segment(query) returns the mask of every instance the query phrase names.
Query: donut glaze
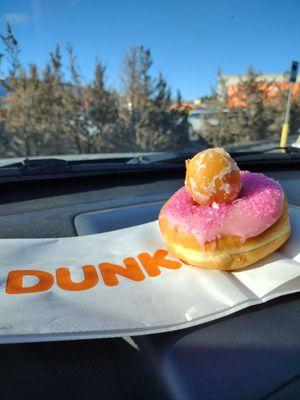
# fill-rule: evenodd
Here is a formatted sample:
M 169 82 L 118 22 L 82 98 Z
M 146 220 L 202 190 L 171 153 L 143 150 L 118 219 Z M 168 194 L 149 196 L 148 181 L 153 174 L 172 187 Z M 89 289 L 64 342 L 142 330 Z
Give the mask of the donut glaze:
M 223 236 L 234 236 L 239 237 L 242 242 L 249 238 L 257 236 L 273 225 L 279 218 L 283 212 L 284 198 L 284 193 L 280 186 L 272 179 L 260 173 L 251 173 L 245 170 L 241 175 L 242 188 L 239 197 L 229 204 L 219 204 L 213 203 L 212 206 L 201 206 L 195 202 L 185 187 L 181 188 L 170 198 L 161 211 L 160 218 L 167 218 L 169 223 L 175 227 L 180 231 L 189 232 L 202 244 L 215 240 Z

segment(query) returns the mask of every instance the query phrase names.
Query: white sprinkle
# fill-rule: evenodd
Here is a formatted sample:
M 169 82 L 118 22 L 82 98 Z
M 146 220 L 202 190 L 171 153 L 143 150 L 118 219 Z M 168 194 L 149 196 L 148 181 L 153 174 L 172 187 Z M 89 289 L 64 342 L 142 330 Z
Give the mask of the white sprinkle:
M 212 206 L 214 209 L 218 209 L 219 207 L 219 206 L 215 201 L 214 203 L 213 201 Z

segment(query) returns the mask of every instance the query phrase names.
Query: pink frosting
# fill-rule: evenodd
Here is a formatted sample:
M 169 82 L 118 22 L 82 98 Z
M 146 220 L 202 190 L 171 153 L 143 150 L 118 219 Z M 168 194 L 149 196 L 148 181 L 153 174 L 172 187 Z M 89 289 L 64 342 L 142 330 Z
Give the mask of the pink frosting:
M 173 226 L 177 226 L 182 231 L 191 233 L 198 239 L 201 244 L 214 240 L 223 235 L 232 235 L 240 237 L 242 241 L 260 234 L 274 224 L 282 214 L 283 208 L 284 194 L 282 189 L 277 182 L 261 173 L 252 173 L 245 171 L 241 172 L 242 188 L 239 197 L 230 204 L 213 204 L 213 206 L 201 206 L 193 201 L 192 197 L 184 187 L 178 190 L 171 198 L 161 211 L 161 217 L 166 217 Z

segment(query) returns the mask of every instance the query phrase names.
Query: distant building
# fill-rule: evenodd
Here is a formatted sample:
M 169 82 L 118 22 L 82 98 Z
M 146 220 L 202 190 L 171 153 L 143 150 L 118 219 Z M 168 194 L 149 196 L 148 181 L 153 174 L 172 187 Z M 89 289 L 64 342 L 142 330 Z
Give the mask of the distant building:
M 281 74 L 261 74 L 257 77 L 257 81 L 262 83 L 258 84 L 258 89 L 266 92 L 266 99 L 271 102 L 276 103 L 281 91 L 286 91 L 289 86 L 289 75 Z M 228 99 L 228 107 L 234 107 L 238 106 L 240 107 L 247 106 L 247 100 L 245 95 L 246 94 L 242 92 L 240 84 L 242 81 L 247 79 L 247 75 L 225 75 L 223 76 L 225 83 L 225 88 Z M 300 78 L 298 74 L 297 82 L 294 84 L 292 96 L 292 100 L 295 102 L 299 101 L 300 97 Z M 218 93 L 220 96 L 224 96 L 224 89 L 219 81 L 218 86 Z

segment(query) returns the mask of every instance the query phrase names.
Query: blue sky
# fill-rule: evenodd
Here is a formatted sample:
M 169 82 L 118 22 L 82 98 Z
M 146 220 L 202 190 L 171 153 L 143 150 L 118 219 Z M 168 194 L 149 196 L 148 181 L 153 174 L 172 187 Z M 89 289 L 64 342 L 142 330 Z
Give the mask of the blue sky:
M 99 57 L 107 67 L 108 83 L 120 90 L 120 72 L 123 54 L 130 46 L 141 44 L 151 49 L 154 63 L 153 68 L 154 75 L 161 70 L 174 92 L 180 88 L 184 98 L 193 98 L 210 93 L 210 88 L 216 81 L 216 71 L 220 66 L 225 74 L 242 74 L 250 63 L 261 72 L 273 73 L 282 72 L 289 69 L 291 61 L 300 59 L 300 0 L 294 0 L 179 0 L 129 0 L 2 0 L 0 11 L 1 30 L 4 29 L 6 21 L 10 21 L 22 49 L 21 61 L 25 64 L 34 60 L 40 67 L 45 64 L 48 55 L 58 41 L 62 46 L 69 42 L 73 44 L 82 72 L 87 82 L 92 78 L 95 56 Z

